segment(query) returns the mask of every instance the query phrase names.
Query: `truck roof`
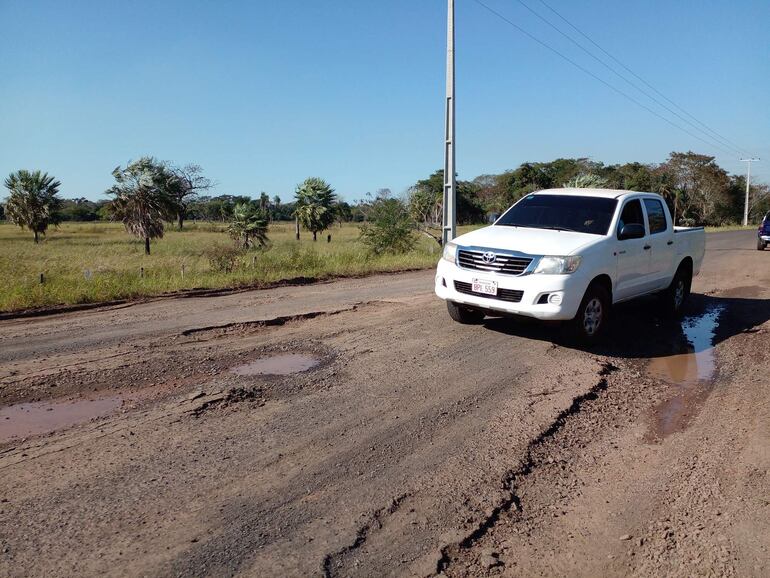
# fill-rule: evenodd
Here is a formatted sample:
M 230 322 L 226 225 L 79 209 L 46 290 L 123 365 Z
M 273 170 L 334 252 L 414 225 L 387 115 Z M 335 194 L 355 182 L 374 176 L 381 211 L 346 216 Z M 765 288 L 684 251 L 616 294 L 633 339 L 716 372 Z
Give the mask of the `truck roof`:
M 611 198 L 615 199 L 626 195 L 639 194 L 655 194 L 647 192 L 612 189 L 580 188 L 556 188 L 537 191 L 533 194 L 553 194 L 579 196 L 592 197 Z

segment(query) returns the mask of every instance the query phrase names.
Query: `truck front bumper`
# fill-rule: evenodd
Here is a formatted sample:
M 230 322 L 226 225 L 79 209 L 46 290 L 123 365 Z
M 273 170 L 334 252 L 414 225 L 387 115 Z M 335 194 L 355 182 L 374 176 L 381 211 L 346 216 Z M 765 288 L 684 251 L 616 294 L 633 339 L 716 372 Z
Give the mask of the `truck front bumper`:
M 759 239 L 763 241 L 763 242 L 770 243 L 770 235 L 762 234 L 763 235 L 759 235 Z
M 490 272 L 464 269 L 442 258 L 438 264 L 435 280 L 435 293 L 439 298 L 472 307 L 509 314 L 526 316 L 544 320 L 569 320 L 575 317 L 588 284 L 587 280 L 577 272 L 569 275 L 548 275 L 532 274 L 517 276 L 506 275 Z M 497 282 L 499 296 L 487 296 L 467 293 L 468 287 L 461 284 L 472 284 L 476 278 Z M 521 292 L 520 300 L 516 301 L 506 300 L 520 296 L 511 292 Z M 506 299 L 501 298 L 504 293 Z

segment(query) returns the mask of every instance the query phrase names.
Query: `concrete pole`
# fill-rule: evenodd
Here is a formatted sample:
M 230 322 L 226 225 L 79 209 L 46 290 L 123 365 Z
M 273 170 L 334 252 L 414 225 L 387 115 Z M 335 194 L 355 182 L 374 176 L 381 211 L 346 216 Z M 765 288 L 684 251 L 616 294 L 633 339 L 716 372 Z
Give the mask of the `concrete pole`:
M 747 158 L 745 159 L 739 159 L 743 162 L 747 162 L 747 174 L 746 185 L 745 200 L 744 209 L 743 226 L 747 226 L 748 224 L 750 193 L 751 167 L 751 163 L 761 160 L 758 158 Z
M 445 136 L 444 182 L 443 194 L 442 246 L 456 237 L 456 219 L 455 136 L 455 39 L 454 19 L 455 15 L 454 0 L 448 0 L 447 29 L 447 60 L 446 85 Z

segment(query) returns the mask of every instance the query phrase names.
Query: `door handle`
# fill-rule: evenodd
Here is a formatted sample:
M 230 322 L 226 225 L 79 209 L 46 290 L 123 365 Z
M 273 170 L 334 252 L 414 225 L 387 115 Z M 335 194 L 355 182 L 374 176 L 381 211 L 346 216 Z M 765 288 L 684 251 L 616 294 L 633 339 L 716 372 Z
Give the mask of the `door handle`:
M 673 245 L 673 241 L 671 240 L 670 239 L 667 243 L 668 246 Z
M 651 249 L 651 246 L 650 245 L 646 245 L 642 248 L 645 250 L 647 250 Z
M 618 254 L 626 254 L 626 252 L 624 249 L 623 251 L 619 251 Z

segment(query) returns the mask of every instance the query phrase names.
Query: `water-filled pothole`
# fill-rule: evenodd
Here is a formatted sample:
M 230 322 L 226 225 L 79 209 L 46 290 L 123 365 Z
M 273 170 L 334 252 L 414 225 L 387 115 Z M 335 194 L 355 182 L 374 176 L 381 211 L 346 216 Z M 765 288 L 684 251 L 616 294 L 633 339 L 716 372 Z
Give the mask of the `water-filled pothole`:
M 260 358 L 251 362 L 231 368 L 231 372 L 242 376 L 265 375 L 288 375 L 307 371 L 314 368 L 320 364 L 320 360 L 313 356 L 302 354 L 282 354 Z
M 723 307 L 714 307 L 697 317 L 686 318 L 682 323 L 682 330 L 687 344 L 685 352 L 663 357 L 653 358 L 646 369 L 650 375 L 674 385 L 686 386 L 712 381 L 716 368 L 713 343 L 719 317 L 723 311 Z
M 682 330 L 687 344 L 684 352 L 679 352 L 670 356 L 655 358 L 648 363 L 647 372 L 654 377 L 677 387 L 678 393 L 660 404 L 654 409 L 651 437 L 656 438 L 664 437 L 683 430 L 689 426 L 700 405 L 709 394 L 717 368 L 714 347 L 714 339 L 720 316 L 724 308 L 718 305 L 698 316 L 687 318 L 682 322 Z
M 30 402 L 16 404 L 0 409 L 0 443 L 29 436 L 48 433 L 99 417 L 106 415 L 119 408 L 123 402 L 123 397 L 114 396 L 89 400 L 58 400 L 42 402 Z

